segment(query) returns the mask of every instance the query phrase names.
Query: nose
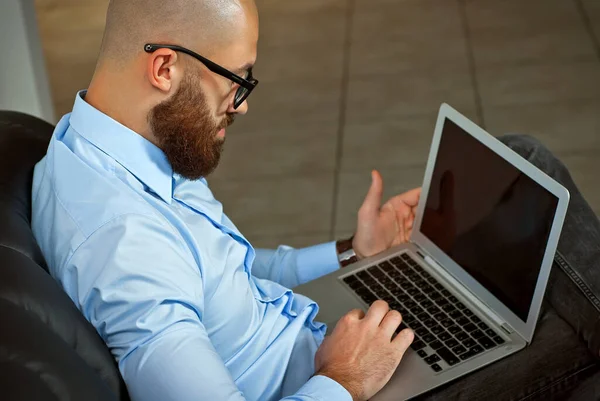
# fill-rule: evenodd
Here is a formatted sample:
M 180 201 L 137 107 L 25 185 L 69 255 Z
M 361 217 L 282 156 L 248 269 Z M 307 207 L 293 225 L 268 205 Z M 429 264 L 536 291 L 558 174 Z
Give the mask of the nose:
M 234 108 L 233 101 L 230 105 L 228 112 L 234 114 L 238 114 L 245 115 L 248 111 L 248 104 L 247 100 L 243 100 L 245 101 L 236 109 Z

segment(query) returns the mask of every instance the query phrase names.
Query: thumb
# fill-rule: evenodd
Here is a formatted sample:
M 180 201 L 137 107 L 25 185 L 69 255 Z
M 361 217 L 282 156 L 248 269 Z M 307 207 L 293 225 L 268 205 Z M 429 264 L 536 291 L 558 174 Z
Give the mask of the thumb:
M 378 212 L 380 208 L 383 194 L 383 182 L 382 178 L 380 174 L 377 170 L 373 170 L 371 173 L 372 182 L 364 201 L 362 207 L 365 212 L 370 213 Z

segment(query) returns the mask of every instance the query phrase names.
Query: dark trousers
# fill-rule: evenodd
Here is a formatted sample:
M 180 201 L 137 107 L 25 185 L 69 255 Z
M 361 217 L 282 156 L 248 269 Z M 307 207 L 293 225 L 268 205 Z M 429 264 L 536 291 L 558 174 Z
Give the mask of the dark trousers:
M 495 401 L 512 400 L 570 400 L 574 401 L 600 400 L 600 303 L 597 298 L 600 293 L 600 222 L 577 188 L 567 169 L 555 156 L 536 140 L 527 136 L 510 135 L 499 139 L 570 190 L 571 199 L 541 314 L 533 341 L 526 349 L 458 380 L 421 396 L 419 400 L 436 401 L 473 400 Z

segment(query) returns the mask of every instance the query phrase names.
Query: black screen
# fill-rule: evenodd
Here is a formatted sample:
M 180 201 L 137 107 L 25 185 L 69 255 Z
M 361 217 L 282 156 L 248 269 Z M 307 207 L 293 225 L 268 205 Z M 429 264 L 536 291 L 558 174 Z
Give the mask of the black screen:
M 440 248 L 482 285 L 525 322 L 527 318 L 558 202 L 556 197 L 463 130 L 450 120 L 445 120 L 421 228 L 422 233 Z

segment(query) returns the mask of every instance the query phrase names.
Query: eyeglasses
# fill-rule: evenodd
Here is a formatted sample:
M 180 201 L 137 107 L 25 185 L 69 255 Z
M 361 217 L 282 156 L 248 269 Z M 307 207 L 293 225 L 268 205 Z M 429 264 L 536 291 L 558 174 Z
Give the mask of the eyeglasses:
M 237 109 L 247 98 L 258 83 L 258 81 L 252 77 L 252 69 L 249 69 L 247 78 L 241 77 L 200 55 L 190 50 L 180 46 L 163 44 L 145 44 L 144 49 L 147 53 L 151 53 L 161 48 L 165 48 L 184 53 L 191 56 L 204 64 L 209 70 L 230 80 L 239 85 L 234 98 L 234 109 Z

